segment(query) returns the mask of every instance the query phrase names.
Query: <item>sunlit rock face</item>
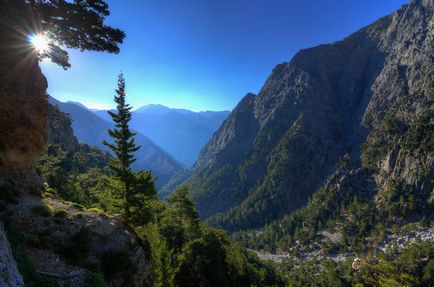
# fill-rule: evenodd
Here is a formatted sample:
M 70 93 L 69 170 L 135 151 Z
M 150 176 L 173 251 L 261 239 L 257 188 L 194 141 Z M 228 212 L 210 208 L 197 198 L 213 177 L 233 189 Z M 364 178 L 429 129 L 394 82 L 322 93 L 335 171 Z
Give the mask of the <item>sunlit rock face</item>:
M 27 176 L 33 173 L 38 158 L 46 142 L 45 128 L 47 117 L 47 102 L 45 98 L 45 94 L 47 87 L 47 82 L 39 67 L 36 53 L 28 42 L 28 36 L 34 30 L 32 18 L 23 1 L 0 0 L 0 134 L 0 177 L 2 181 L 20 176 Z

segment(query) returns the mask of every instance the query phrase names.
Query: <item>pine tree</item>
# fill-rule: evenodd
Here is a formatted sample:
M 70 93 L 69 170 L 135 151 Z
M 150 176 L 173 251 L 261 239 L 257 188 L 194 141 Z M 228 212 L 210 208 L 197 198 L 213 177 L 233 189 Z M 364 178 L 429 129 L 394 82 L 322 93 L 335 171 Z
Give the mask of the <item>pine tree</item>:
M 114 130 L 108 130 L 110 137 L 114 139 L 113 145 L 104 140 L 103 144 L 109 147 L 115 154 L 116 158 L 110 162 L 109 166 L 120 180 L 122 182 L 125 195 L 124 205 L 125 217 L 127 222 L 131 218 L 130 209 L 130 204 L 133 198 L 133 185 L 135 180 L 135 176 L 131 169 L 131 165 L 135 160 L 133 153 L 141 147 L 136 145 L 134 139 L 135 134 L 129 128 L 129 122 L 131 119 L 131 106 L 125 102 L 125 81 L 122 73 L 120 73 L 118 81 L 118 88 L 114 100 L 117 104 L 117 113 L 112 112 L 108 112 L 112 118 L 115 125 Z
M 32 29 L 34 34 L 42 34 L 51 39 L 50 48 L 46 56 L 64 68 L 69 68 L 68 53 L 63 47 L 95 51 L 106 51 L 112 53 L 119 53 L 119 46 L 125 37 L 125 33 L 118 29 L 110 27 L 104 23 L 105 18 L 110 15 L 108 8 L 108 4 L 103 0 L 83 0 L 77 1 L 55 0 L 19 0 L 19 2 L 25 2 L 28 8 L 33 12 L 32 19 Z M 17 2 L 17 0 L 1 0 L 4 2 Z M 26 27 L 21 27 L 25 30 Z
M 199 225 L 200 221 L 199 214 L 196 208 L 195 204 L 193 200 L 189 198 L 189 189 L 188 185 L 181 185 L 176 188 L 175 192 L 166 198 L 166 200 L 171 206 L 178 214 L 179 218 L 182 222 L 186 229 L 191 234 L 196 234 L 199 229 Z

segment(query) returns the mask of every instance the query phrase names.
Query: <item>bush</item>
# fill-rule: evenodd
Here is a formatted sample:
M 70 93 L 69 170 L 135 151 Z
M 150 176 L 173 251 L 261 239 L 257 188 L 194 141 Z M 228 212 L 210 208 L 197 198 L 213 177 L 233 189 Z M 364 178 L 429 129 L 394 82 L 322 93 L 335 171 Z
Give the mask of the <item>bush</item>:
M 53 213 L 53 208 L 50 206 L 46 204 L 42 204 L 40 205 L 36 205 L 31 208 L 32 213 L 42 216 L 47 217 L 51 216 Z
M 63 218 L 67 217 L 68 213 L 66 209 L 58 208 L 59 209 L 54 209 L 54 216 L 58 218 Z

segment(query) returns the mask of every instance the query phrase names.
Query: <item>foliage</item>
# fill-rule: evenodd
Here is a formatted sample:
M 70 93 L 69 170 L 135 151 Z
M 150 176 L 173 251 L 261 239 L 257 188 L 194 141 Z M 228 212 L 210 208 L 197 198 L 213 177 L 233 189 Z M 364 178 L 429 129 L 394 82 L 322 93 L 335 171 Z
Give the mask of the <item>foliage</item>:
M 288 275 L 289 286 L 356 286 L 373 287 L 406 286 L 431 286 L 432 282 L 433 269 L 434 261 L 432 257 L 434 253 L 433 241 L 427 241 L 425 242 L 416 242 L 407 246 L 402 250 L 392 248 L 384 252 L 382 251 L 377 254 L 371 254 L 365 257 L 357 258 L 358 264 L 354 265 L 354 258 L 349 258 L 342 262 L 336 262 L 325 259 L 317 259 L 299 262 L 294 268 L 294 262 L 288 261 L 280 266 L 280 271 Z
M 47 217 L 51 216 L 53 213 L 53 208 L 50 206 L 46 204 L 42 204 L 40 205 L 36 205 L 31 208 L 32 213 L 42 216 Z
M 80 145 L 80 150 L 73 152 L 67 152 L 59 145 L 49 145 L 47 149 L 47 153 L 40 158 L 37 169 L 38 173 L 42 176 L 49 186 L 45 188 L 44 197 L 55 197 L 56 195 L 66 200 L 82 204 L 89 207 L 99 202 L 98 194 L 92 193 L 95 187 L 100 186 L 102 181 L 104 181 L 109 174 L 106 165 L 110 158 L 106 153 L 96 148 L 91 148 L 86 145 Z
M 81 210 L 95 211 L 100 210 L 109 213 L 120 213 L 125 217 L 125 201 L 129 200 L 129 227 L 135 230 L 141 237 L 139 244 L 146 249 L 146 242 L 150 244 L 149 252 L 152 269 L 152 282 L 154 286 L 187 286 L 194 284 L 209 286 L 258 286 L 283 286 L 284 282 L 272 266 L 258 260 L 256 256 L 246 250 L 239 244 L 232 241 L 225 232 L 202 224 L 195 203 L 191 200 L 187 186 L 181 186 L 163 202 L 158 200 L 156 196 L 157 191 L 154 185 L 155 179 L 150 172 L 128 172 L 130 198 L 126 196 L 125 184 L 115 169 L 112 174 L 106 167 L 107 161 L 94 160 L 100 153 L 99 149 L 84 148 L 71 152 L 67 152 L 59 146 L 50 146 L 46 155 L 41 158 L 38 170 L 48 184 L 44 193 L 53 197 L 71 201 L 71 204 Z M 105 280 L 109 281 L 122 272 L 123 278 L 128 278 L 135 271 L 127 252 L 110 251 L 103 255 L 101 269 L 87 266 L 90 242 L 90 235 L 86 230 L 82 230 L 61 246 L 57 250 L 69 264 L 78 265 L 95 272 L 103 271 Z M 119 150 L 118 155 L 129 163 L 133 158 Z M 62 216 L 62 211 L 54 209 L 54 215 Z M 97 285 L 103 281 L 95 279 Z M 111 163 L 119 166 L 119 161 Z M 132 147 L 127 140 L 126 146 Z M 76 212 L 77 218 L 81 214 Z
M 87 286 L 92 287 L 107 287 L 107 284 L 106 284 L 102 275 L 98 273 L 91 273 L 87 279 Z
M 155 187 L 155 177 L 153 177 L 150 171 L 141 171 L 133 174 L 133 181 L 132 190 L 130 198 L 130 202 L 129 206 L 130 212 L 130 223 L 135 226 L 140 226 L 150 222 L 153 218 L 154 211 L 153 210 L 154 207 L 153 202 L 156 198 L 158 191 Z
M 60 208 L 56 208 L 58 209 L 54 209 L 54 216 L 59 218 L 63 218 L 67 217 L 68 213 L 67 210 Z
M 65 68 L 71 67 L 68 61 L 68 53 L 59 46 L 64 46 L 68 48 L 77 48 L 82 50 L 101 51 L 107 51 L 113 53 L 118 53 L 119 49 L 118 45 L 123 41 L 125 34 L 121 30 L 112 28 L 104 24 L 104 19 L 110 14 L 106 2 L 102 0 L 61 1 L 53 0 L 25 0 L 35 15 L 36 29 L 35 34 L 42 34 L 52 40 L 50 43 L 50 49 L 42 56 L 50 58 L 56 63 Z
M 125 197 L 124 202 L 125 220 L 130 220 L 131 216 L 131 212 L 130 208 L 131 204 L 138 204 L 134 201 L 140 200 L 140 197 L 134 196 L 135 190 L 131 187 L 134 183 L 134 175 L 131 169 L 131 164 L 136 160 L 133 153 L 141 147 L 135 145 L 134 137 L 136 133 L 131 132 L 129 128 L 129 122 L 132 116 L 131 111 L 132 107 L 125 103 L 125 99 L 126 95 L 125 90 L 125 81 L 123 76 L 121 73 L 118 78 L 118 88 L 114 100 L 117 105 L 117 113 L 108 111 L 115 125 L 114 129 L 109 131 L 109 135 L 115 142 L 112 144 L 106 141 L 102 142 L 111 149 L 117 157 L 111 161 L 109 165 L 116 176 L 122 183 Z
M 395 115 L 396 111 L 392 111 L 387 114 L 379 127 L 372 130 L 368 137 L 366 141 L 362 146 L 362 158 L 363 166 L 368 169 L 373 170 L 377 170 L 377 165 L 380 159 L 384 158 L 401 136 L 405 133 L 407 129 L 406 125 L 401 122 Z
M 187 186 L 179 186 L 172 195 L 167 198 L 168 205 L 160 206 L 160 211 L 155 218 L 155 222 L 142 229 L 138 229 L 140 234 L 151 242 L 153 268 L 152 273 L 155 286 L 279 286 L 283 286 L 283 282 L 275 272 L 273 268 L 261 262 L 238 244 L 232 241 L 225 232 L 202 224 L 199 219 L 195 204 L 189 197 Z

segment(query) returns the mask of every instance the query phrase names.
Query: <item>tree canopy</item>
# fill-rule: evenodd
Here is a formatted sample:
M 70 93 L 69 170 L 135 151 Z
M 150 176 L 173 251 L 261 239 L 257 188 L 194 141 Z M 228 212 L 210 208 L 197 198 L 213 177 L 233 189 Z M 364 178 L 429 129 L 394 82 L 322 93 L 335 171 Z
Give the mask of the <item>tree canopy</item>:
M 63 0 L 25 0 L 33 11 L 36 22 L 35 34 L 41 34 L 50 39 L 50 49 L 42 56 L 47 57 L 64 68 L 70 67 L 68 60 L 68 53 L 60 47 L 75 48 L 83 50 L 100 51 L 106 51 L 112 53 L 119 53 L 119 46 L 125 37 L 125 33 L 122 31 L 104 24 L 105 18 L 110 15 L 108 8 L 108 4 L 103 0 L 75 0 L 71 1 Z

